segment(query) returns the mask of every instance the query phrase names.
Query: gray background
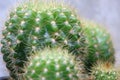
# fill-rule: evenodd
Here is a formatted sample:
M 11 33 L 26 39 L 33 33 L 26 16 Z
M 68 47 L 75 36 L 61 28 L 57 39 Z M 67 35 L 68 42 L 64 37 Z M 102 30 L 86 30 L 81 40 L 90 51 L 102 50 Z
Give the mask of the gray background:
M 81 17 L 85 18 L 89 20 L 95 21 L 95 22 L 106 26 L 106 27 L 110 33 L 111 34 L 115 49 L 116 53 L 115 55 L 116 57 L 116 66 L 120 66 L 120 0 L 70 0 L 66 0 L 66 4 L 68 3 L 74 7 L 75 8 L 76 8 Z M 11 8 L 12 7 L 16 4 L 16 0 L 0 0 L 0 35 L 1 33 L 2 26 L 3 28 L 4 26 L 3 24 L 4 22 L 7 17 L 8 13 Z M 5 64 L 2 59 L 2 55 L 0 52 L 0 77 L 3 76 L 8 76 L 8 72 L 6 68 L 5 69 Z

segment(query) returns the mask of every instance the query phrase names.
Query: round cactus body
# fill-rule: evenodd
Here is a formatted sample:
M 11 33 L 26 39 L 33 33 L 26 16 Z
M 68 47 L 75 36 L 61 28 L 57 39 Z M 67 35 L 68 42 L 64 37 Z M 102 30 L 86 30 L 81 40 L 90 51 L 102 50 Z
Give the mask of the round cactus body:
M 4 55 L 3 54 L 3 58 L 6 63 L 6 67 L 9 69 L 11 77 L 12 77 L 17 80 L 16 78 L 20 76 L 19 75 L 25 72 L 23 68 L 24 68 L 24 64 L 27 60 L 28 61 L 29 56 L 31 56 L 30 52 L 33 52 L 39 49 L 42 49 L 47 46 L 51 47 L 55 47 L 59 46 L 63 48 L 65 48 L 70 52 L 74 53 L 75 54 L 84 54 L 85 52 L 84 50 L 86 46 L 85 45 L 85 39 L 83 33 L 82 34 L 80 23 L 75 14 L 70 10 L 60 5 L 53 5 L 54 7 L 45 8 L 45 6 L 49 6 L 49 3 L 42 2 L 37 2 L 34 4 L 30 2 L 27 4 L 25 4 L 16 8 L 15 11 L 11 12 L 10 14 L 10 18 L 6 21 L 5 25 L 6 27 L 4 31 L 3 29 L 2 35 L 3 33 L 3 38 L 1 41 L 1 42 L 3 45 L 1 49 L 1 51 Z M 47 4 L 45 5 L 41 4 L 43 3 Z M 38 6 L 41 5 L 42 7 Z
M 32 56 L 29 63 L 26 68 L 27 73 L 26 71 L 25 76 L 27 79 L 28 80 L 79 80 L 78 77 L 79 73 L 80 74 L 79 70 L 80 72 L 78 65 L 79 62 L 75 61 L 75 56 L 74 56 L 70 54 L 68 54 L 68 51 L 64 50 L 59 49 L 61 48 L 47 49 L 47 48 L 41 51 L 36 52 L 34 56 Z
M 88 45 L 88 51 L 87 49 L 88 54 L 86 55 L 85 62 L 84 61 L 86 69 L 89 71 L 93 65 L 94 64 L 95 64 L 97 60 L 105 61 L 109 61 L 113 63 L 114 63 L 115 59 L 114 54 L 114 50 L 111 39 L 109 32 L 108 34 L 106 30 L 102 28 L 98 25 L 92 23 L 86 22 L 83 21 L 82 23 L 85 36 L 86 36 L 86 40 Z

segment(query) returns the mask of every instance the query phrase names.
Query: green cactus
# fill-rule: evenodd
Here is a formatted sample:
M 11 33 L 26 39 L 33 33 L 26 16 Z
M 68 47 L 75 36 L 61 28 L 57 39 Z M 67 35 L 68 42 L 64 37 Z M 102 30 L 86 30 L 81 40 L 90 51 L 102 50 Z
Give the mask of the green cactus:
M 27 79 L 28 80 L 78 80 L 78 75 L 80 74 L 79 70 L 80 71 L 78 66 L 79 62 L 75 61 L 75 56 L 70 54 L 69 52 L 69 55 L 67 50 L 63 50 L 59 48 L 52 48 L 54 49 L 47 48 L 43 49 L 45 50 L 35 52 L 35 54 L 33 57 L 32 55 L 30 61 L 27 65 L 26 70 L 27 72 L 24 74 Z
M 118 72 L 114 69 L 113 64 L 109 62 L 99 62 L 93 67 L 92 74 L 93 75 L 95 80 L 118 80 L 118 76 L 119 76 Z
M 115 59 L 114 55 L 114 51 L 110 35 L 107 31 L 98 25 L 91 22 L 86 21 L 82 20 L 84 21 L 81 21 L 81 23 L 83 27 L 84 33 L 86 37 L 86 39 L 88 46 L 88 51 L 87 49 L 88 54 L 86 54 L 86 57 L 84 62 L 86 70 L 89 71 L 90 71 L 92 66 L 94 65 L 97 60 L 105 61 L 109 61 L 113 63 L 114 63 Z
M 19 80 L 18 77 L 21 79 L 20 76 L 24 74 L 26 72 L 25 67 L 25 63 L 29 61 L 29 57 L 31 57 L 32 53 L 33 53 L 40 49 L 44 49 L 46 47 L 50 47 L 52 48 L 57 47 L 61 47 L 67 49 L 69 52 L 74 54 L 78 56 L 82 56 L 80 59 L 84 58 L 83 56 L 86 55 L 85 60 L 85 65 L 87 70 L 91 68 L 94 63 L 99 59 L 104 61 L 108 60 L 114 63 L 114 51 L 110 37 L 108 33 L 97 26 L 93 26 L 93 25 L 86 23 L 88 24 L 81 23 L 78 18 L 78 17 L 74 11 L 67 7 L 62 4 L 54 3 L 52 1 L 48 2 L 45 2 L 41 0 L 40 2 L 37 0 L 37 2 L 35 1 L 30 1 L 24 4 L 17 7 L 14 11 L 10 13 L 10 18 L 6 21 L 5 26 L 6 26 L 2 33 L 3 37 L 1 41 L 2 44 L 1 51 L 3 54 L 3 58 L 6 63 L 6 66 L 10 72 L 10 76 L 15 80 Z M 85 54 L 86 52 L 89 54 Z
M 84 54 L 85 52 L 85 40 L 82 30 L 81 32 L 81 28 L 79 20 L 78 21 L 77 17 L 74 12 L 60 5 L 58 5 L 52 4 L 52 6 L 48 3 L 42 2 L 38 2 L 32 3 L 31 1 L 18 7 L 14 11 L 10 13 L 10 17 L 6 22 L 5 24 L 6 28 L 2 33 L 3 34 L 3 38 L 1 41 L 1 42 L 3 45 L 1 49 L 1 51 L 3 54 L 3 58 L 6 63 L 6 67 L 8 68 L 10 72 L 10 76 L 14 79 L 17 80 L 17 76 L 18 78 L 22 73 L 26 72 L 24 70 L 24 64 L 27 60 L 28 61 L 29 56 L 31 56 L 30 52 L 33 52 L 39 49 L 42 49 L 47 46 L 52 47 L 60 46 L 64 48 L 68 49 L 68 51 L 78 55 L 80 54 Z M 47 8 L 45 7 L 48 6 Z

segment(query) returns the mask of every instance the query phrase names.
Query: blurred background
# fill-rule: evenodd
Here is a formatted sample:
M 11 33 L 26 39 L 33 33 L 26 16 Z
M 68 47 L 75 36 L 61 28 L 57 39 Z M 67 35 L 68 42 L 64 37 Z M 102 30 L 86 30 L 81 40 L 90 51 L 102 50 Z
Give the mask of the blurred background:
M 120 6 L 119 8 L 120 4 L 120 0 L 64 0 L 66 4 L 69 4 L 76 9 L 78 13 L 81 17 L 86 19 L 89 20 L 93 21 L 99 24 L 105 25 L 105 26 L 109 32 L 111 34 L 115 49 L 116 53 L 115 51 L 116 55 L 115 53 L 116 59 L 116 65 L 114 66 L 120 66 Z M 8 15 L 9 11 L 15 6 L 18 1 L 22 1 L 20 0 L 0 0 L 0 39 L 1 37 L 1 30 L 3 26 L 4 28 L 4 25 L 3 24 Z M 0 52 L 0 77 L 4 76 L 8 76 L 9 75 L 7 69 L 5 68 L 5 64 L 2 58 L 2 54 Z M 57 0 L 59 1 L 61 0 Z

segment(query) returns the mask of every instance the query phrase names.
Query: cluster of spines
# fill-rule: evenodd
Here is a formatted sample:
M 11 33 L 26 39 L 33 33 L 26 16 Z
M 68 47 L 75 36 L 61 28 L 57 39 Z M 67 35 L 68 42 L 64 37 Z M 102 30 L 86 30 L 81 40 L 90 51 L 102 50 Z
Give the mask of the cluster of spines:
M 34 79 L 38 80 L 36 79 L 45 80 L 62 80 L 60 79 L 67 80 L 78 80 L 78 75 L 80 74 L 79 72 L 78 63 L 79 62 L 75 61 L 75 56 L 74 56 L 70 54 L 67 51 L 63 50 L 59 49 L 61 48 L 56 49 L 58 48 L 52 49 L 46 49 L 48 48 L 44 49 L 43 51 L 36 52 L 34 57 L 31 57 L 31 59 L 27 67 L 26 66 L 26 71 L 27 71 L 25 75 L 28 79 L 29 80 L 36 80 Z

